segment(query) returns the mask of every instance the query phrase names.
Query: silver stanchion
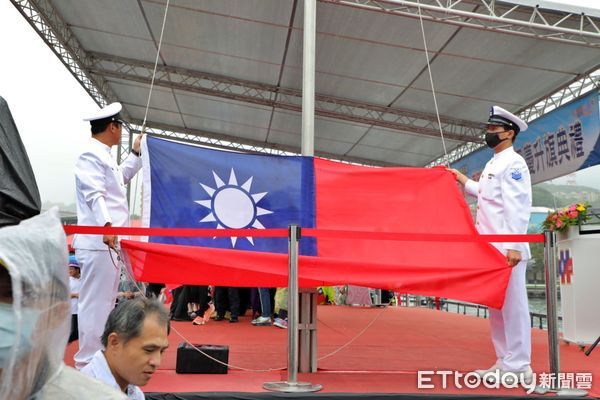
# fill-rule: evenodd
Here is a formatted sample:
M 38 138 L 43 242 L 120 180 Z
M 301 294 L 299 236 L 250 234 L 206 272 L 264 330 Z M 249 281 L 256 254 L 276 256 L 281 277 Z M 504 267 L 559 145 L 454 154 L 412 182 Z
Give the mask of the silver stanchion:
M 544 233 L 544 248 L 545 270 L 546 292 L 547 314 L 547 322 L 549 353 L 549 362 L 551 377 L 550 382 L 550 386 L 537 386 L 535 392 L 539 394 L 544 394 L 550 392 L 556 393 L 560 396 L 587 396 L 587 391 L 573 388 L 562 388 L 559 378 L 560 366 L 559 336 L 558 329 L 557 298 L 557 285 L 556 278 L 557 274 L 556 265 L 556 234 L 552 231 L 546 230 Z
M 299 225 L 290 225 L 289 230 L 289 272 L 288 295 L 288 363 L 287 367 L 288 373 L 288 377 L 287 381 L 279 382 L 268 382 L 263 384 L 263 388 L 270 391 L 289 392 L 314 392 L 322 389 L 322 385 L 297 381 L 298 363 L 298 331 L 299 309 L 298 300 L 299 296 L 298 283 L 298 242 L 300 238 L 301 231 Z

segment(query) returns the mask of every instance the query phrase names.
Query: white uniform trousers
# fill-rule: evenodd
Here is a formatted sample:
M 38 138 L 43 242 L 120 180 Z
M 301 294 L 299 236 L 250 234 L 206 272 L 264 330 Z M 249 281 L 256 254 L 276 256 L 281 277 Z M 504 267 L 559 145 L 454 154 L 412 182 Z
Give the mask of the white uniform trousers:
M 527 260 L 522 260 L 513 268 L 506 294 L 505 303 L 501 310 L 490 308 L 490 320 L 493 344 L 496 352 L 498 365 L 505 371 L 522 371 L 530 367 L 531 355 L 531 329 L 526 284 L 526 270 Z
M 102 348 L 101 337 L 109 314 L 115 306 L 120 275 L 120 271 L 114 265 L 107 250 L 92 250 L 76 249 L 76 256 L 80 264 L 81 274 L 81 282 L 78 308 L 79 330 L 79 351 L 74 355 L 76 369 L 81 369 L 91 361 L 95 353 Z M 117 262 L 115 254 L 112 258 Z

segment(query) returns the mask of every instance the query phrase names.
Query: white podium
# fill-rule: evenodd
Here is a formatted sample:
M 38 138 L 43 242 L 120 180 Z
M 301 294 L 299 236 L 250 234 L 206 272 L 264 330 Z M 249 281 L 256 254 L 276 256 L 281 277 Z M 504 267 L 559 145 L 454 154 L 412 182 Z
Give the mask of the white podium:
M 563 341 L 583 345 L 592 344 L 600 335 L 600 274 L 600 225 L 591 226 L 569 227 L 569 231 L 557 233 L 557 268 L 559 275 L 561 295 L 561 306 L 563 322 Z

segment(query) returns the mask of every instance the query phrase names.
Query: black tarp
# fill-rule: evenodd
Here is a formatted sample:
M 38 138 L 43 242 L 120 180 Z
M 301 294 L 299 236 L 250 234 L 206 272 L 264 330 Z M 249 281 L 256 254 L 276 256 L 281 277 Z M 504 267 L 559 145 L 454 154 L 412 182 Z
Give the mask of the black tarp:
M 39 192 L 33 171 L 30 162 L 6 101 L 0 96 L 0 226 L 13 225 L 40 213 L 41 203 Z

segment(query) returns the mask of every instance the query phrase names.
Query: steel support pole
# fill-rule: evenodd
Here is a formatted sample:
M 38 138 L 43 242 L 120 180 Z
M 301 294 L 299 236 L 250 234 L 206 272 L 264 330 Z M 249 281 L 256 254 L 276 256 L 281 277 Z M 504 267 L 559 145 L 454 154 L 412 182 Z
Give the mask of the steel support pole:
M 288 247 L 289 255 L 288 264 L 289 268 L 288 295 L 288 363 L 287 367 L 288 373 L 288 377 L 287 381 L 281 382 L 268 382 L 263 384 L 263 388 L 268 390 L 282 392 L 314 392 L 322 389 L 321 385 L 297 381 L 298 365 L 298 330 L 299 312 L 298 267 L 298 243 L 301 233 L 299 225 L 289 225 L 289 242 Z
M 313 288 L 305 288 L 300 290 L 299 297 L 299 321 L 298 325 L 299 361 L 299 372 L 303 373 L 312 372 L 317 372 L 317 291 Z
M 380 289 L 374 289 L 373 304 L 375 306 L 382 306 L 382 290 Z
M 315 44 L 316 40 L 316 0 L 304 0 L 304 21 L 303 44 L 303 81 L 302 104 L 302 131 L 301 154 L 305 156 L 314 156 L 314 125 L 315 103 L 315 56 L 316 48 Z
M 547 314 L 548 345 L 549 349 L 549 363 L 551 378 L 550 380 L 551 386 L 538 386 L 535 390 L 536 393 L 544 394 L 548 392 L 555 392 L 560 396 L 586 396 L 587 392 L 584 390 L 567 388 L 561 388 L 561 383 L 559 378 L 560 366 L 559 334 L 558 327 L 557 298 L 557 289 L 556 250 L 556 233 L 547 229 L 544 233 L 544 248 L 545 270 L 546 292 Z
M 315 80 L 316 46 L 316 16 L 317 0 L 304 0 L 303 43 L 303 79 L 302 102 L 302 126 L 301 155 L 306 156 L 314 156 Z M 300 292 L 300 307 L 301 323 L 299 336 L 300 344 L 299 364 L 301 372 L 316 372 L 317 364 L 316 294 L 314 290 Z

